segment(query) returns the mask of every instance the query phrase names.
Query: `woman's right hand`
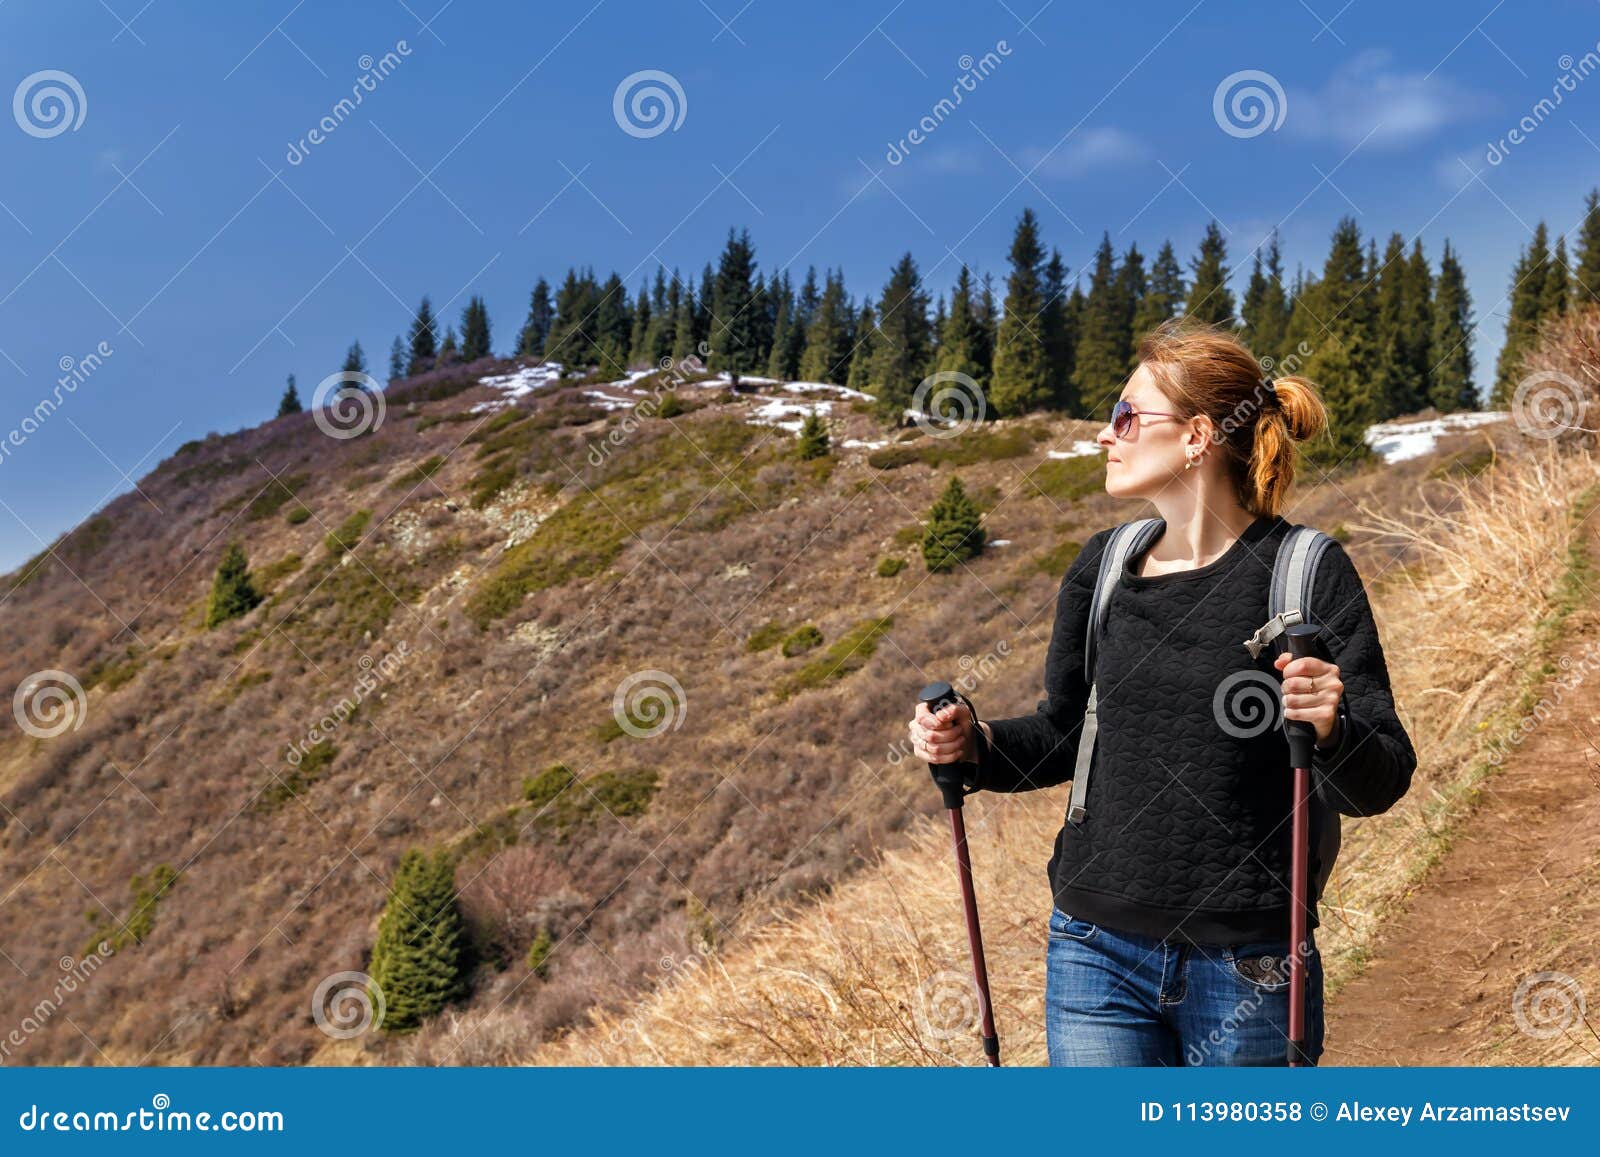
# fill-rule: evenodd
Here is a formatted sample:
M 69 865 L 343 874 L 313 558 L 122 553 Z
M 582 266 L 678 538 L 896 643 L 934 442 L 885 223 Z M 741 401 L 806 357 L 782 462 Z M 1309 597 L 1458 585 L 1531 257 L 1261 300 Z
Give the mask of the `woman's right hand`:
M 944 706 L 937 712 L 930 711 L 927 703 L 919 702 L 908 728 L 916 756 L 930 763 L 937 764 L 961 762 L 976 763 L 978 758 L 973 717 L 965 704 L 958 701 Z

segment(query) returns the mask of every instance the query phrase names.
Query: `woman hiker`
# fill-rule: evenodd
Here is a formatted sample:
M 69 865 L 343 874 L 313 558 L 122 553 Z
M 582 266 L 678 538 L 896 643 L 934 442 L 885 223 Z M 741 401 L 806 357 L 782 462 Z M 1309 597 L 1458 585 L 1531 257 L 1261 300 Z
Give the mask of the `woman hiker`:
M 1322 628 L 1317 659 L 1264 650 L 1258 660 L 1242 645 L 1267 619 L 1268 588 L 1277 549 L 1290 525 L 1279 513 L 1294 475 L 1296 443 L 1322 433 L 1328 417 L 1313 383 L 1293 375 L 1266 382 L 1252 354 L 1228 332 L 1181 322 L 1164 324 L 1141 342 L 1138 364 L 1098 441 L 1107 451 L 1107 493 L 1150 502 L 1166 525 L 1146 551 L 1131 554 L 1112 588 L 1095 668 L 1098 732 L 1081 818 L 1065 820 L 1048 866 L 1055 907 L 1049 919 L 1045 1007 L 1051 1065 L 1283 1065 L 1288 1034 L 1292 776 L 1278 715 L 1314 726 L 1313 804 L 1347 816 L 1372 816 L 1390 809 L 1408 789 L 1417 757 L 1395 710 L 1379 636 L 1360 575 L 1337 541 L 1322 554 L 1307 618 Z M 1098 568 L 1113 527 L 1091 536 L 1062 580 L 1043 678 L 1045 696 L 1033 714 L 978 723 L 960 702 L 932 713 L 921 703 L 909 728 L 917 755 L 931 763 L 975 763 L 974 788 L 1013 793 L 1062 784 L 1073 775 L 1089 690 L 1085 675 L 1085 635 Z M 1323 969 L 1310 930 L 1306 950 L 1306 1056 L 1313 1065 L 1323 1050 Z M 1256 692 L 1255 708 L 1271 725 L 1232 721 L 1225 688 Z M 1307 930 L 1317 928 L 1316 901 L 1331 862 L 1318 865 L 1315 835 Z

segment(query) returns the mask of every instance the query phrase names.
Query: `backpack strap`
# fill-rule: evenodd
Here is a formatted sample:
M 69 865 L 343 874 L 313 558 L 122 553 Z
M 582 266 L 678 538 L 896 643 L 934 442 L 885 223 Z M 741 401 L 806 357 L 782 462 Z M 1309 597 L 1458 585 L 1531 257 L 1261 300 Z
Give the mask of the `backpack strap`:
M 1243 644 L 1255 660 L 1270 642 L 1279 654 L 1284 648 L 1282 637 L 1286 627 L 1305 622 L 1308 616 L 1317 568 L 1323 555 L 1334 540 L 1327 534 L 1309 526 L 1295 525 L 1283 538 L 1275 559 L 1268 603 L 1269 618 Z
M 1084 804 L 1097 731 L 1097 692 L 1095 673 L 1098 639 L 1108 612 L 1110 599 L 1129 557 L 1146 549 L 1165 528 L 1164 519 L 1146 518 L 1121 524 L 1112 532 L 1100 561 L 1086 632 L 1085 647 L 1085 679 L 1090 688 L 1078 748 L 1067 818 L 1072 822 L 1081 822 L 1085 814 Z

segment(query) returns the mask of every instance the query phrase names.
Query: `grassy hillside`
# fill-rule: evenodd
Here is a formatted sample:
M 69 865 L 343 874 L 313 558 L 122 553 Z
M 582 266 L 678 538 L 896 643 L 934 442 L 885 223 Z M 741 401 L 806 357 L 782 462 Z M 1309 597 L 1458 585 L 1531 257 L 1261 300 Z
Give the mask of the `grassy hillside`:
M 998 423 L 946 440 L 886 429 L 858 402 L 833 399 L 833 456 L 799 462 L 792 431 L 754 420 L 781 390 L 705 382 L 681 388 L 682 413 L 651 417 L 593 395 L 600 382 L 555 383 L 496 411 L 473 408 L 503 397 L 477 380 L 517 368 L 488 360 L 395 385 L 381 427 L 356 439 L 331 438 L 305 413 L 192 443 L 0 585 L 0 685 L 18 687 L 45 670 L 67 671 L 85 689 L 82 707 L 55 737 L 7 728 L 0 741 L 0 939 L 13 979 L 0 990 L 0 1018 L 17 1024 L 49 994 L 61 971 L 105 941 L 111 951 L 58 1015 L 35 1026 L 8 1063 L 264 1063 L 518 1059 L 596 1010 L 621 1009 L 692 962 L 715 965 L 767 950 L 749 938 L 789 906 L 844 882 L 883 853 L 932 854 L 921 823 L 938 811 L 923 768 L 900 755 L 908 704 L 924 682 L 974 669 L 989 715 L 1032 708 L 1060 576 L 1088 534 L 1143 511 L 1107 499 L 1099 457 L 1050 458 L 1095 433 L 1090 424 L 1049 417 Z M 395 867 L 410 848 L 451 853 L 470 945 L 469 994 L 415 1037 L 331 1041 L 313 1020 L 313 995 L 326 977 L 367 967 Z M 1291 516 L 1339 532 L 1368 575 L 1405 575 L 1413 544 L 1358 514 L 1422 492 L 1452 510 L 1496 434 L 1480 430 L 1415 461 L 1301 487 Z M 998 545 L 952 575 L 929 576 L 917 548 L 921 520 L 952 472 L 961 476 Z M 213 572 L 231 542 L 245 549 L 261 605 L 208 631 L 203 625 Z M 1038 817 L 1018 811 L 1016 910 L 1040 919 L 1045 851 L 1027 825 L 1049 828 L 1049 800 Z M 908 1056 L 898 1045 L 860 1055 L 830 1043 L 805 1057 Z M 862 973 L 860 1000 L 886 1000 L 889 987 Z

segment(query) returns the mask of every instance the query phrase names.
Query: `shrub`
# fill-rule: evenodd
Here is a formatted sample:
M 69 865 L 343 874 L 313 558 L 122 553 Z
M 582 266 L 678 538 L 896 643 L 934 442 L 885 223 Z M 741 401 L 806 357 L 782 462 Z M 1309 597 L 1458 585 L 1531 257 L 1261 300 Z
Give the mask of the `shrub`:
M 680 416 L 687 412 L 687 408 L 675 392 L 668 392 L 655 412 L 657 416 L 663 418 L 671 418 Z
M 821 457 L 829 453 L 830 441 L 827 427 L 815 410 L 808 413 L 802 424 L 797 451 L 798 456 L 802 461 Z
M 413 848 L 400 861 L 380 923 L 369 970 L 374 986 L 381 994 L 386 1007 L 382 1028 L 395 1032 L 413 1031 L 426 1019 L 465 994 L 465 928 L 458 908 L 453 861 L 443 850 L 429 856 Z
M 255 589 L 250 579 L 247 556 L 239 543 L 231 543 L 225 551 L 216 571 L 206 610 L 205 627 L 211 629 L 226 621 L 245 615 L 261 603 L 262 597 Z
M 756 628 L 746 640 L 746 646 L 747 650 L 758 653 L 771 648 L 783 638 L 787 628 L 778 621 L 772 620 Z
M 815 688 L 843 678 L 863 666 L 874 655 L 878 640 L 892 627 L 893 615 L 862 621 L 837 640 L 819 657 L 810 661 L 797 672 L 778 684 L 776 690 L 780 699 L 785 699 L 801 691 Z
M 407 489 L 416 487 L 429 479 L 444 465 L 445 459 L 442 455 L 435 454 L 402 473 L 390 486 L 394 489 Z
M 817 627 L 811 624 L 806 624 L 796 629 L 784 638 L 781 649 L 784 657 L 790 657 L 810 651 L 821 645 L 825 639 Z
M 547 977 L 549 958 L 554 947 L 554 942 L 548 930 L 541 927 L 530 946 L 526 958 L 527 967 L 541 978 Z
M 149 875 L 135 874 L 129 882 L 133 895 L 132 906 L 127 917 L 113 926 L 102 910 L 90 910 L 89 917 L 94 927 L 90 937 L 80 955 L 87 957 L 98 953 L 100 944 L 104 941 L 114 953 L 142 942 L 148 938 L 153 929 L 158 906 L 179 877 L 168 864 L 159 864 Z
M 1081 550 L 1081 544 L 1074 540 L 1066 540 L 1037 558 L 1034 565 L 1039 571 L 1058 577 L 1064 576 Z
M 358 543 L 371 517 L 371 511 L 363 509 L 353 513 L 325 537 L 325 545 L 330 555 L 338 557 Z
M 967 496 L 959 478 L 952 477 L 943 493 L 930 510 L 929 520 L 922 540 L 922 552 L 929 571 L 935 573 L 954 569 L 959 563 L 981 554 L 984 544 L 984 534 L 978 509 Z
M 253 497 L 245 508 L 245 520 L 260 520 L 276 514 L 310 478 L 309 474 L 301 474 L 274 478 Z
M 879 560 L 876 569 L 878 577 L 891 578 L 899 574 L 907 565 L 904 559 L 897 557 L 889 556 Z
M 311 516 L 311 511 L 304 505 L 298 504 L 290 510 L 286 517 L 288 524 L 293 525 L 300 525 L 309 520 Z

